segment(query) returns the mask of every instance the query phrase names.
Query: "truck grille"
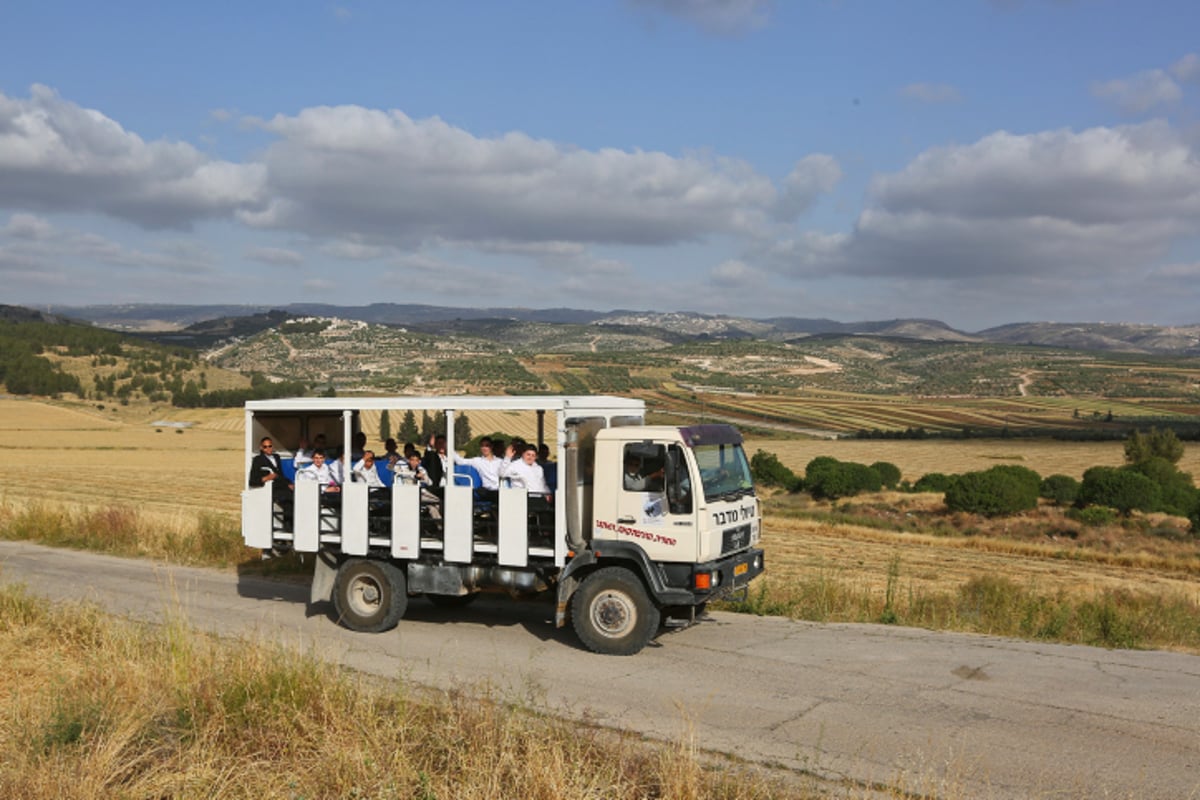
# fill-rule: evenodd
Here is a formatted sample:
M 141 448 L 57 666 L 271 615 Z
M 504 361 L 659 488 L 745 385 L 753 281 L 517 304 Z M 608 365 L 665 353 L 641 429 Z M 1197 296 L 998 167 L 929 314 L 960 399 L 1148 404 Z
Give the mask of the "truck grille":
M 737 527 L 728 529 L 723 532 L 723 536 L 721 553 L 723 554 L 742 549 L 746 547 L 750 544 L 751 536 L 751 528 L 750 524 L 746 524 Z

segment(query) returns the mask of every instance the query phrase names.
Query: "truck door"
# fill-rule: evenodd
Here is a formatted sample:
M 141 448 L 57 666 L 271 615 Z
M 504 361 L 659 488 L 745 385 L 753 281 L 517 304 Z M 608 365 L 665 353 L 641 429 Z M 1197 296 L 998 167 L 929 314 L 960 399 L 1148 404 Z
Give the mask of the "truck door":
M 652 560 L 671 561 L 692 561 L 695 557 L 697 543 L 687 464 L 679 446 L 648 442 L 632 442 L 624 444 L 620 468 L 622 473 L 617 485 L 617 539 L 638 543 Z

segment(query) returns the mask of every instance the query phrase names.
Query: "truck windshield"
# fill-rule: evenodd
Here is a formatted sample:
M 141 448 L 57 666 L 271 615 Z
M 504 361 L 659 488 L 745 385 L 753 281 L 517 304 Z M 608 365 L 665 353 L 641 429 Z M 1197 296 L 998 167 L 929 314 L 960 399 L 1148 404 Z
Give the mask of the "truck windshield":
M 754 489 L 750 468 L 741 444 L 711 444 L 692 447 L 701 476 L 704 495 L 707 501 L 736 499 L 745 495 L 754 495 Z

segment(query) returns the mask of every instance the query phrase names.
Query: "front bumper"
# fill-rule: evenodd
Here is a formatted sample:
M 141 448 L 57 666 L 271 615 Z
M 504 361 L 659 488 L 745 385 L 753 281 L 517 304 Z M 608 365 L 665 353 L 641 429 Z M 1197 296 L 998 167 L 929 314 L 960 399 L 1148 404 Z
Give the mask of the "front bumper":
M 709 574 L 712 588 L 706 590 L 694 588 L 695 604 L 724 598 L 732 594 L 745 591 L 751 581 L 763 573 L 765 566 L 764 551 L 757 547 L 697 565 L 693 571 L 693 575 Z M 697 586 L 694 577 L 692 586 Z

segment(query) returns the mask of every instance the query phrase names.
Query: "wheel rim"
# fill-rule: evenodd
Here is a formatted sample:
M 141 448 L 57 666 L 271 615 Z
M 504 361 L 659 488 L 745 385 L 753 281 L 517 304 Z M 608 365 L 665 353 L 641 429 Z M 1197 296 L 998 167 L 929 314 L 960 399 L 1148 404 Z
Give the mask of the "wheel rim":
M 357 575 L 349 585 L 347 593 L 348 606 L 353 613 L 361 617 L 370 617 L 379 611 L 382 606 L 384 590 L 381 582 L 373 576 L 367 575 Z
M 597 596 L 591 606 L 591 619 L 596 632 L 608 638 L 619 638 L 627 634 L 637 623 L 637 609 L 631 598 L 623 593 L 612 591 L 605 591 Z

